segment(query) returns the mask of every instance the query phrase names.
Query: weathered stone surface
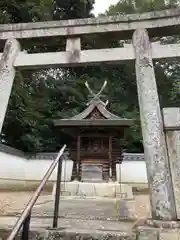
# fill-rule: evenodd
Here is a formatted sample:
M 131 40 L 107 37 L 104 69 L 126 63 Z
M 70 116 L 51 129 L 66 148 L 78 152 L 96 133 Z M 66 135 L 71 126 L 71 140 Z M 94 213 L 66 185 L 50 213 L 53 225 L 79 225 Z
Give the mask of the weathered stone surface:
M 172 107 L 174 108 L 163 108 L 163 112 L 164 128 L 167 130 L 180 130 L 180 108 Z
M 177 214 L 177 218 L 180 219 L 180 115 L 180 108 L 167 108 L 163 109 L 164 122 L 164 126 L 166 130 L 166 138 L 168 149 L 169 158 L 171 174 L 172 178 L 173 186 L 175 197 L 176 210 Z M 177 130 L 175 129 L 179 129 L 179 130 Z
M 158 238 L 158 234 L 159 234 L 157 230 L 151 229 L 139 229 L 141 230 L 137 231 L 137 235 L 136 239 L 139 240 L 159 240 Z
M 134 50 L 132 44 L 127 44 L 123 47 L 119 48 L 104 49 L 88 50 L 82 50 L 80 51 L 77 49 L 74 51 L 59 52 L 45 53 L 40 53 L 28 54 L 24 52 L 19 53 L 16 60 L 14 64 L 15 67 L 20 67 L 24 69 L 41 68 L 46 68 L 57 67 L 57 66 L 61 67 L 82 66 L 86 64 L 91 65 L 95 65 L 103 63 L 109 63 L 113 64 L 126 63 L 130 61 L 134 61 L 135 57 Z M 152 42 L 152 59 L 176 58 L 180 58 L 180 44 L 164 45 L 159 45 Z M 72 47 L 73 43 L 70 47 Z M 1 52 L 0 55 L 1 57 Z
M 132 230 L 133 222 L 128 221 L 122 222 L 124 221 L 105 220 L 101 220 L 93 219 L 89 220 L 83 219 L 82 220 L 74 217 L 72 218 L 68 216 L 66 217 L 68 218 L 59 218 L 58 221 L 58 229 L 68 229 L 79 229 L 83 230 L 83 229 L 87 231 L 89 229 L 92 233 L 92 231 L 96 232 L 97 230 L 99 231 L 120 232 L 131 232 Z M 40 216 L 42 217 L 35 217 L 34 214 L 31 220 L 31 228 L 29 228 L 33 231 L 39 229 L 44 230 L 48 228 L 52 227 L 52 225 L 53 217 L 46 217 Z M 0 236 L 5 236 L 3 235 L 2 234 L 2 230 L 12 230 L 12 228 L 18 219 L 18 217 L 0 217 Z
M 61 239 L 70 240 L 113 240 L 135 240 L 136 238 L 136 234 L 131 232 L 124 232 L 114 231 L 116 232 L 108 231 L 98 231 L 100 230 L 93 231 L 85 229 L 86 230 L 74 229 L 69 229 L 67 230 L 47 230 L 47 232 L 43 233 L 42 232 L 40 236 L 37 235 L 37 239 L 47 240 L 51 239 L 52 240 L 57 240 Z
M 0 61 L 0 132 L 1 132 L 5 116 L 11 91 L 15 74 L 15 71 L 13 65 L 17 55 L 20 50 L 20 46 L 18 42 L 14 39 L 10 40 L 8 40 L 5 45 L 4 51 Z
M 145 221 L 145 224 L 153 228 L 166 229 L 180 229 L 180 222 L 178 221 L 165 221 L 155 220 L 149 219 Z
M 45 230 L 43 230 L 39 228 L 40 229 L 33 229 L 32 231 L 32 228 L 29 232 L 29 239 L 27 240 L 36 240 L 36 237 L 40 235 L 41 235 L 42 231 L 44 234 Z M 0 227 L 0 240 L 4 240 L 8 238 L 12 230 L 12 228 L 4 228 Z M 15 240 L 22 240 L 22 235 L 21 230 L 16 237 Z M 43 233 L 42 235 L 44 235 Z
M 167 230 L 169 231 L 164 231 L 160 232 L 159 240 L 180 240 L 180 230 Z
M 61 189 L 70 193 L 69 195 L 72 196 L 79 196 L 84 198 L 89 197 L 94 197 L 92 198 L 101 197 L 105 197 L 114 198 L 121 195 L 122 193 L 126 198 L 124 199 L 128 200 L 132 200 L 134 198 L 133 195 L 132 186 L 131 186 L 127 184 L 121 184 L 121 185 L 117 182 L 101 183 L 103 182 L 97 183 L 99 182 L 82 182 L 74 181 L 72 182 L 67 182 L 64 184 L 63 182 L 61 185 Z M 52 195 L 54 200 L 56 188 L 56 184 L 54 184 Z
M 87 220 L 79 220 L 75 218 L 73 219 L 65 219 L 63 218 L 59 219 L 58 224 L 59 224 L 57 229 L 51 229 L 52 223 L 53 218 L 37 218 L 31 217 L 30 237 L 31 236 L 30 240 L 36 240 L 34 239 L 42 240 L 63 239 L 97 239 L 132 240 L 136 240 L 136 233 L 132 231 L 132 223 L 130 222 L 111 221 Z M 0 235 L 4 238 L 2 239 L 6 239 L 12 229 L 13 223 L 17 221 L 17 218 L 13 219 L 9 217 L 9 222 L 5 224 L 1 220 L 0 231 Z M 16 239 L 19 240 L 19 238 Z
M 95 229 L 91 229 L 88 224 L 85 228 L 67 227 L 60 227 L 56 229 L 38 227 L 30 229 L 29 240 L 85 240 L 139 240 L 180 240 L 180 230 L 165 229 L 165 230 L 160 228 L 158 229 L 143 227 L 139 230 L 133 232 L 132 229 L 128 228 L 125 229 L 120 227 L 119 229 L 112 230 L 104 228 L 105 229 L 98 229 L 98 227 Z M 2 229 L 1 227 L 0 232 L 2 239 L 7 239 L 11 230 L 10 228 Z M 21 240 L 21 233 L 18 234 L 17 240 Z M 121 223 L 118 225 L 124 224 L 124 225 L 129 223 Z M 111 225 L 114 223 L 110 223 Z
M 32 23 L 25 23 L 15 24 L 1 25 L 0 28 L 1 34 L 0 39 L 17 38 L 47 37 L 54 36 L 75 36 L 84 34 L 97 33 L 110 33 L 108 34 L 115 33 L 122 38 L 127 38 L 129 39 L 132 35 L 132 31 L 139 27 L 151 29 L 151 36 L 167 36 L 169 29 L 171 35 L 174 29 L 174 33 L 178 34 L 179 32 L 180 19 L 179 15 L 180 11 L 177 7 L 177 9 L 171 9 L 162 11 L 150 12 L 139 14 L 122 15 L 106 17 L 84 19 L 80 19 L 61 21 L 50 22 Z M 159 31 L 159 28 L 164 28 L 164 32 L 163 29 Z M 131 24 L 128 23 L 131 22 Z
M 158 95 L 153 64 L 152 60 L 151 49 L 151 45 L 149 41 L 148 32 L 144 29 L 137 29 L 134 33 L 133 38 L 133 42 L 136 58 L 136 73 L 138 93 L 140 112 L 143 140 L 144 149 L 147 168 L 148 180 L 150 188 L 151 194 L 150 194 L 152 210 L 152 217 L 156 219 L 164 219 L 169 220 L 176 219 L 176 215 L 173 190 L 172 183 L 168 161 L 168 157 L 164 133 L 163 130 L 163 123 L 160 108 Z
M 97 220 L 97 221 L 125 219 L 132 219 L 133 217 L 134 212 L 130 212 L 130 207 L 127 206 L 126 201 L 122 200 L 117 201 L 110 199 L 111 200 L 101 199 L 96 199 L 94 198 L 86 199 L 80 198 L 82 199 L 75 199 L 77 198 L 71 199 L 72 198 L 61 199 L 60 201 L 59 212 L 59 217 L 71 219 L 77 219 L 76 224 L 81 223 L 81 226 L 84 226 L 83 220 Z M 50 203 L 44 204 L 40 206 L 34 207 L 32 211 L 32 216 L 35 217 L 53 217 L 54 207 L 54 205 L 51 201 Z M 88 223 L 91 224 L 91 230 L 93 227 L 93 223 Z M 62 220 L 61 222 L 61 227 L 62 225 Z M 95 224 L 94 228 L 95 226 L 96 228 L 96 222 Z M 102 223 L 105 224 L 105 222 Z M 108 225 L 105 226 L 108 227 Z
M 67 57 L 67 61 L 70 62 L 79 62 L 80 60 L 81 43 L 81 42 L 80 38 L 68 38 L 66 44 L 66 51 L 68 55 Z

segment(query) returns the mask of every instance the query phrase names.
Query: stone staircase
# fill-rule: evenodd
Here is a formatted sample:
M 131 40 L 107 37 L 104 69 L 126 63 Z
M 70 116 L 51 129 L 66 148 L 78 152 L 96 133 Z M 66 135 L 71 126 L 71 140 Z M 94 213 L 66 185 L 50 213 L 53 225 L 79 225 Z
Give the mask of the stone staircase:
M 121 184 L 117 182 L 107 182 L 109 183 L 101 182 L 103 183 L 95 182 L 82 182 L 74 181 L 72 182 L 61 183 L 61 195 L 66 196 L 78 197 L 99 198 L 114 198 L 128 200 L 133 200 L 134 198 L 132 188 L 133 187 L 127 184 Z M 55 198 L 56 184 L 54 184 L 52 195 L 53 199 Z
M 70 223 L 66 220 L 61 219 L 61 223 L 59 229 L 54 229 L 48 228 L 48 223 L 51 219 L 44 218 L 44 219 L 33 218 L 29 234 L 29 240 L 91 240 L 172 240 L 180 240 L 180 230 L 176 225 L 175 229 L 169 221 L 169 227 L 162 228 L 162 226 L 157 227 L 148 225 L 141 221 L 141 223 L 136 225 L 133 221 L 129 222 L 113 221 L 106 221 L 84 220 L 80 220 L 75 219 Z M 9 225 L 0 225 L 0 240 L 6 240 L 10 232 L 11 226 Z M 21 231 L 18 236 L 14 240 L 21 240 Z M 13 219 L 9 219 L 10 221 Z M 163 225 L 162 221 L 161 224 Z
M 126 203 L 128 201 L 119 200 L 118 215 L 116 209 L 116 201 L 113 199 L 70 199 L 62 197 L 60 204 L 58 224 L 58 229 L 52 229 L 53 213 L 53 201 L 40 204 L 34 206 L 32 213 L 29 236 L 29 240 L 100 240 L 98 239 L 122 240 L 180 240 L 180 223 L 174 222 L 149 221 L 140 220 L 140 221 L 136 220 L 130 210 L 132 207 L 133 202 Z M 23 209 L 19 211 L 0 217 L 0 240 L 6 240 L 21 213 Z M 14 239 L 17 240 L 21 240 L 21 233 Z
M 50 224 L 50 219 L 41 219 L 33 218 L 32 221 L 29 237 L 29 240 L 53 240 L 66 239 L 64 240 L 90 239 L 94 240 L 101 239 L 127 240 L 127 239 L 131 240 L 135 240 L 135 233 L 131 230 L 133 223 L 125 223 L 110 221 L 106 221 L 84 220 L 78 220 L 74 219 L 74 220 L 61 219 L 62 223 L 58 229 L 52 229 L 48 228 L 48 221 Z M 10 226 L 2 228 L 1 225 L 0 234 L 2 239 L 5 240 L 10 232 Z M 15 240 L 20 240 L 21 232 Z

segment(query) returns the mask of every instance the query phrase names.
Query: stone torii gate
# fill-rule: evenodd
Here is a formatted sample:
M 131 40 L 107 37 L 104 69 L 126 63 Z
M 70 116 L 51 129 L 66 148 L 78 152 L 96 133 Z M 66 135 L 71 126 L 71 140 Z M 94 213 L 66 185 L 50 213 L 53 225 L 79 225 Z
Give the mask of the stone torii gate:
M 180 203 L 179 199 L 180 193 L 180 164 L 179 153 L 180 135 L 179 131 L 180 127 L 180 109 L 164 109 L 164 124 L 162 118 L 157 90 L 153 63 L 153 59 L 171 58 L 180 57 L 180 44 L 164 45 L 160 45 L 160 43 L 151 43 L 149 37 L 165 36 L 175 34 L 179 34 L 180 26 L 180 10 L 176 9 L 171 9 L 163 11 L 129 15 L 97 18 L 37 23 L 29 23 L 0 25 L 0 41 L 6 41 L 3 53 L 0 54 L 1 59 L 0 64 L 0 132 L 2 129 L 3 123 L 10 95 L 16 68 L 70 67 L 76 66 L 91 65 L 103 63 L 113 64 L 128 61 L 135 61 L 140 114 L 145 156 L 146 161 L 153 219 L 170 220 L 175 220 L 180 219 Z M 66 37 L 66 51 L 62 52 L 39 53 L 31 54 L 21 51 L 18 39 L 43 38 L 41 37 Z M 119 39 L 132 39 L 132 44 L 126 44 L 121 48 L 86 50 L 81 49 L 81 36 L 91 34 L 97 34 L 110 35 Z

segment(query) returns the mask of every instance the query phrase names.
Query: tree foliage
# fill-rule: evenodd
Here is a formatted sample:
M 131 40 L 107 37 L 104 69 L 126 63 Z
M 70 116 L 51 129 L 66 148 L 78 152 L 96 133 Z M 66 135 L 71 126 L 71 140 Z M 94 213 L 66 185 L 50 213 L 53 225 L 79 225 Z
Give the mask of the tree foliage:
M 15 82 L 11 96 L 1 139 L 11 146 L 27 151 L 53 151 L 59 149 L 60 144 L 66 142 L 70 141 L 70 139 L 53 126 L 53 119 L 73 116 L 83 110 L 87 101 L 88 92 L 84 85 L 86 79 L 93 89 L 98 91 L 103 84 L 104 80 L 108 80 L 108 85 L 103 94 L 102 98 L 109 100 L 109 109 L 116 114 L 123 117 L 136 119 L 133 127 L 126 132 L 125 140 L 121 143 L 126 150 L 132 152 L 138 152 L 143 151 L 139 117 L 139 113 L 136 80 L 134 64 L 123 64 L 114 66 L 110 65 L 106 66 L 102 64 L 97 67 L 90 67 L 86 66 L 82 68 L 42 70 L 37 72 L 29 71 L 17 72 Z M 93 7 L 94 1 L 88 0 L 43 0 L 39 1 L 35 0 L 17 1 L 19 0 L 9 1 L 1 3 L 0 14 L 0 23 L 17 22 L 28 22 L 77 18 L 92 17 L 91 11 Z M 178 60 L 155 62 L 154 63 L 161 107 L 178 106 L 180 97 L 180 88 L 179 84 L 180 66 Z M 105 14 L 110 15 L 131 13 L 165 9 L 169 7 L 163 0 L 156 0 L 152 1 L 148 0 L 121 0 L 115 5 L 110 7 Z M 83 47 L 89 49 L 93 48 L 116 47 L 123 43 L 115 40 L 92 36 L 83 38 Z M 56 51 L 59 47 L 61 43 L 58 38 L 57 42 L 50 41 L 45 44 L 39 44 L 33 40 L 26 43 L 25 48 L 31 51 Z M 167 42 L 176 42 L 180 39 L 177 37 L 159 39 L 162 43 Z M 172 6 L 176 6 L 180 1 L 175 0 L 168 3 Z
M 93 4 L 96 2 L 93 0 L 57 0 L 55 1 L 54 2 L 54 18 L 55 20 L 66 19 L 74 19 L 83 18 L 92 17 L 91 11 L 93 8 Z

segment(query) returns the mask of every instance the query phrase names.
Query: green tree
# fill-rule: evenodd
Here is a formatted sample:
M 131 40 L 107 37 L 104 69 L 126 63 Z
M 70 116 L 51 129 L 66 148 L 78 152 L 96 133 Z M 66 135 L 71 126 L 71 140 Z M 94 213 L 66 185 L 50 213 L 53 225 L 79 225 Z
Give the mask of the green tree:
M 56 70 L 41 70 L 37 72 L 31 71 L 27 71 L 17 72 L 4 124 L 1 140 L 14 147 L 27 151 L 53 150 L 57 147 L 59 150 L 59 145 L 62 140 L 62 135 L 57 134 L 52 122 L 53 118 L 65 116 L 70 109 L 76 111 L 77 106 L 76 102 L 80 95 L 78 92 L 74 91 L 74 81 L 70 78 L 69 71 L 54 69 Z M 75 2 L 74 6 L 71 0 L 61 1 L 44 0 L 42 1 L 20 1 L 16 0 L 10 1 L 0 3 L 0 23 L 13 23 L 28 22 L 43 21 L 55 19 L 79 18 L 91 16 L 91 10 L 93 5 L 93 1 L 80 0 Z M 51 50 L 55 51 L 60 47 L 57 45 L 62 43 L 58 40 L 57 42 L 47 41 L 44 43 L 34 40 L 22 42 L 22 47 L 30 52 Z M 69 6 L 72 5 L 72 8 L 64 12 L 66 9 L 65 5 Z
M 53 7 L 52 2 L 51 0 L 45 0 L 41 1 L 37 0 L 26 1 L 22 0 L 7 0 L 5 1 L 1 1 L 0 4 L 0 22 L 1 24 L 6 23 L 16 23 L 31 22 L 42 21 L 51 20 L 52 18 Z
M 125 99 L 124 106 L 126 106 L 127 110 L 124 110 L 128 117 L 129 114 L 137 120 L 135 124 L 126 135 L 125 143 L 124 144 L 128 151 L 142 151 L 142 140 L 140 127 L 138 102 L 133 99 L 137 99 L 136 86 L 136 80 L 134 67 L 126 66 L 123 67 L 123 76 L 118 69 L 121 80 L 122 83 L 120 84 L 124 86 L 123 94 Z M 171 62 L 165 61 L 154 61 L 155 72 L 158 89 L 161 108 L 165 107 L 178 106 L 179 99 L 180 93 L 179 88 L 177 88 L 177 78 L 179 71 L 179 63 L 176 61 Z M 109 10 L 105 12 L 108 15 L 116 15 L 147 12 L 148 11 L 163 10 L 171 7 L 175 7 L 179 4 L 180 0 L 173 0 L 168 2 L 163 0 L 123 0 L 114 5 L 110 6 Z M 158 40 L 162 42 L 174 43 L 178 41 L 179 37 L 172 37 L 170 38 L 154 39 L 154 42 Z M 131 104 L 134 106 L 132 110 L 129 108 Z M 118 85 L 117 82 L 116 89 Z
M 7 113 L 3 130 L 3 141 L 12 146 L 28 151 L 52 151 L 59 149 L 59 145 L 65 141 L 69 141 L 69 139 L 54 128 L 52 120 L 56 118 L 70 117 L 82 111 L 87 100 L 87 90 L 84 86 L 84 82 L 87 80 L 94 90 L 98 90 L 106 79 L 108 82 L 108 86 L 103 95 L 104 100 L 109 100 L 109 109 L 119 116 L 135 119 L 135 124 L 126 134 L 125 142 L 121 142 L 127 151 L 136 152 L 143 151 L 139 117 L 139 112 L 134 64 L 127 64 L 105 66 L 102 64 L 98 67 L 89 67 L 66 69 L 42 70 L 37 72 L 25 71 L 17 73 Z M 9 8 L 5 3 L 1 3 L 0 14 L 0 23 L 38 21 L 56 19 L 67 19 L 87 17 L 92 17 L 91 12 L 94 1 L 80 0 L 69 0 L 53 1 L 49 0 L 37 1 L 19 1 L 7 1 Z M 161 61 L 154 63 L 158 88 L 159 92 L 161 107 L 178 106 L 180 99 L 179 82 L 180 70 L 178 61 Z M 150 1 L 145 0 L 127 1 L 124 0 L 109 8 L 105 15 L 123 14 L 164 9 L 170 7 L 161 0 Z M 63 43 L 59 38 L 53 41 L 41 42 L 33 40 L 27 42 L 22 46 L 31 52 L 36 51 L 55 51 L 60 50 Z M 120 46 L 123 43 L 109 38 L 103 39 L 100 37 L 93 36 L 82 38 L 83 48 L 88 49 Z M 160 39 L 162 43 L 179 41 L 178 37 L 170 37 L 172 38 Z M 175 6 L 179 1 L 171 1 L 171 5 Z
M 155 11 L 162 10 L 170 8 L 175 7 L 179 4 L 179 0 L 172 0 L 168 1 L 164 0 L 123 0 L 114 5 L 111 5 L 107 11 L 106 12 L 107 15 L 113 15 L 126 14 L 137 13 L 141 13 L 151 11 Z
M 74 19 L 83 18 L 92 17 L 91 11 L 93 8 L 93 4 L 96 2 L 93 0 L 55 0 L 54 3 L 54 18 L 55 20 L 66 19 Z

